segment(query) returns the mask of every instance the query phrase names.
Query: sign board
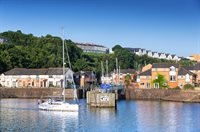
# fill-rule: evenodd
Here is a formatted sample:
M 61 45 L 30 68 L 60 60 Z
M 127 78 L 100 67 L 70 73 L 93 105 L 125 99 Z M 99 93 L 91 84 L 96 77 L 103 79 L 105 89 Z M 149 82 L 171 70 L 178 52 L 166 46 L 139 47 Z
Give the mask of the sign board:
M 109 96 L 100 96 L 100 101 L 109 101 Z
M 110 84 L 102 84 L 99 86 L 103 89 L 109 89 L 110 88 Z

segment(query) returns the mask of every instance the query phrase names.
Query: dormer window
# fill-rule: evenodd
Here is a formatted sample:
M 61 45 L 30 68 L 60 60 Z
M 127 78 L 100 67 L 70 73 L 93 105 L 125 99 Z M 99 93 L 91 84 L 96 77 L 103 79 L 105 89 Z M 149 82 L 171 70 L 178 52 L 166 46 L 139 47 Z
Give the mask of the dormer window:
M 176 68 L 173 66 L 171 66 L 170 69 L 170 71 L 176 71 Z

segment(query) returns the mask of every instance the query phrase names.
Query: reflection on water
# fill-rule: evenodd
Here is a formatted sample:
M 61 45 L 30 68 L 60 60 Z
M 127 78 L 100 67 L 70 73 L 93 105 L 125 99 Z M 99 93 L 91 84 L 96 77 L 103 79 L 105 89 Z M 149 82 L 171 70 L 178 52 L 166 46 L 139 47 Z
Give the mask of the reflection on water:
M 31 99 L 0 99 L 0 131 L 4 132 L 5 131 L 37 131 L 54 132 L 87 131 L 95 132 L 97 131 L 101 132 L 114 131 L 129 131 L 146 132 L 144 131 L 163 132 L 167 131 L 170 132 L 200 132 L 200 104 L 190 104 L 171 102 L 147 101 L 118 101 L 117 109 L 111 108 L 92 108 L 86 105 L 85 100 L 80 100 L 80 105 L 79 112 L 70 112 L 42 111 L 38 110 L 37 100 Z

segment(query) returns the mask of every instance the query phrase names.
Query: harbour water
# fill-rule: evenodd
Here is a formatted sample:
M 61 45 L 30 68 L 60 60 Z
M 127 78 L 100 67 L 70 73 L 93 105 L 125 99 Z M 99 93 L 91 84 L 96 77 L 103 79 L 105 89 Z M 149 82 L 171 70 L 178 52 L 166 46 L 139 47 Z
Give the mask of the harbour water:
M 129 131 L 134 132 L 200 132 L 200 104 L 196 103 L 161 102 L 157 101 L 118 101 L 117 108 L 116 110 L 112 108 L 91 108 L 87 106 L 85 100 L 79 100 L 80 108 L 78 113 L 70 112 L 64 112 L 42 111 L 38 110 L 37 99 L 0 99 L 0 131 L 3 132 L 11 131 L 22 132 L 75 132 L 73 131 L 88 132 L 127 132 Z

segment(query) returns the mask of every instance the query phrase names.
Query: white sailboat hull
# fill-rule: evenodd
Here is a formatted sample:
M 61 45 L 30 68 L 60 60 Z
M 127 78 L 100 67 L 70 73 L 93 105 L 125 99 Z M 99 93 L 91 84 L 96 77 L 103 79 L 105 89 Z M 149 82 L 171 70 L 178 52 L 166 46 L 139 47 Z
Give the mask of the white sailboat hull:
M 78 112 L 79 108 L 78 104 L 73 104 L 65 103 L 60 101 L 56 101 L 54 102 L 46 102 L 39 104 L 39 109 L 41 110 L 56 111 L 65 111 Z

